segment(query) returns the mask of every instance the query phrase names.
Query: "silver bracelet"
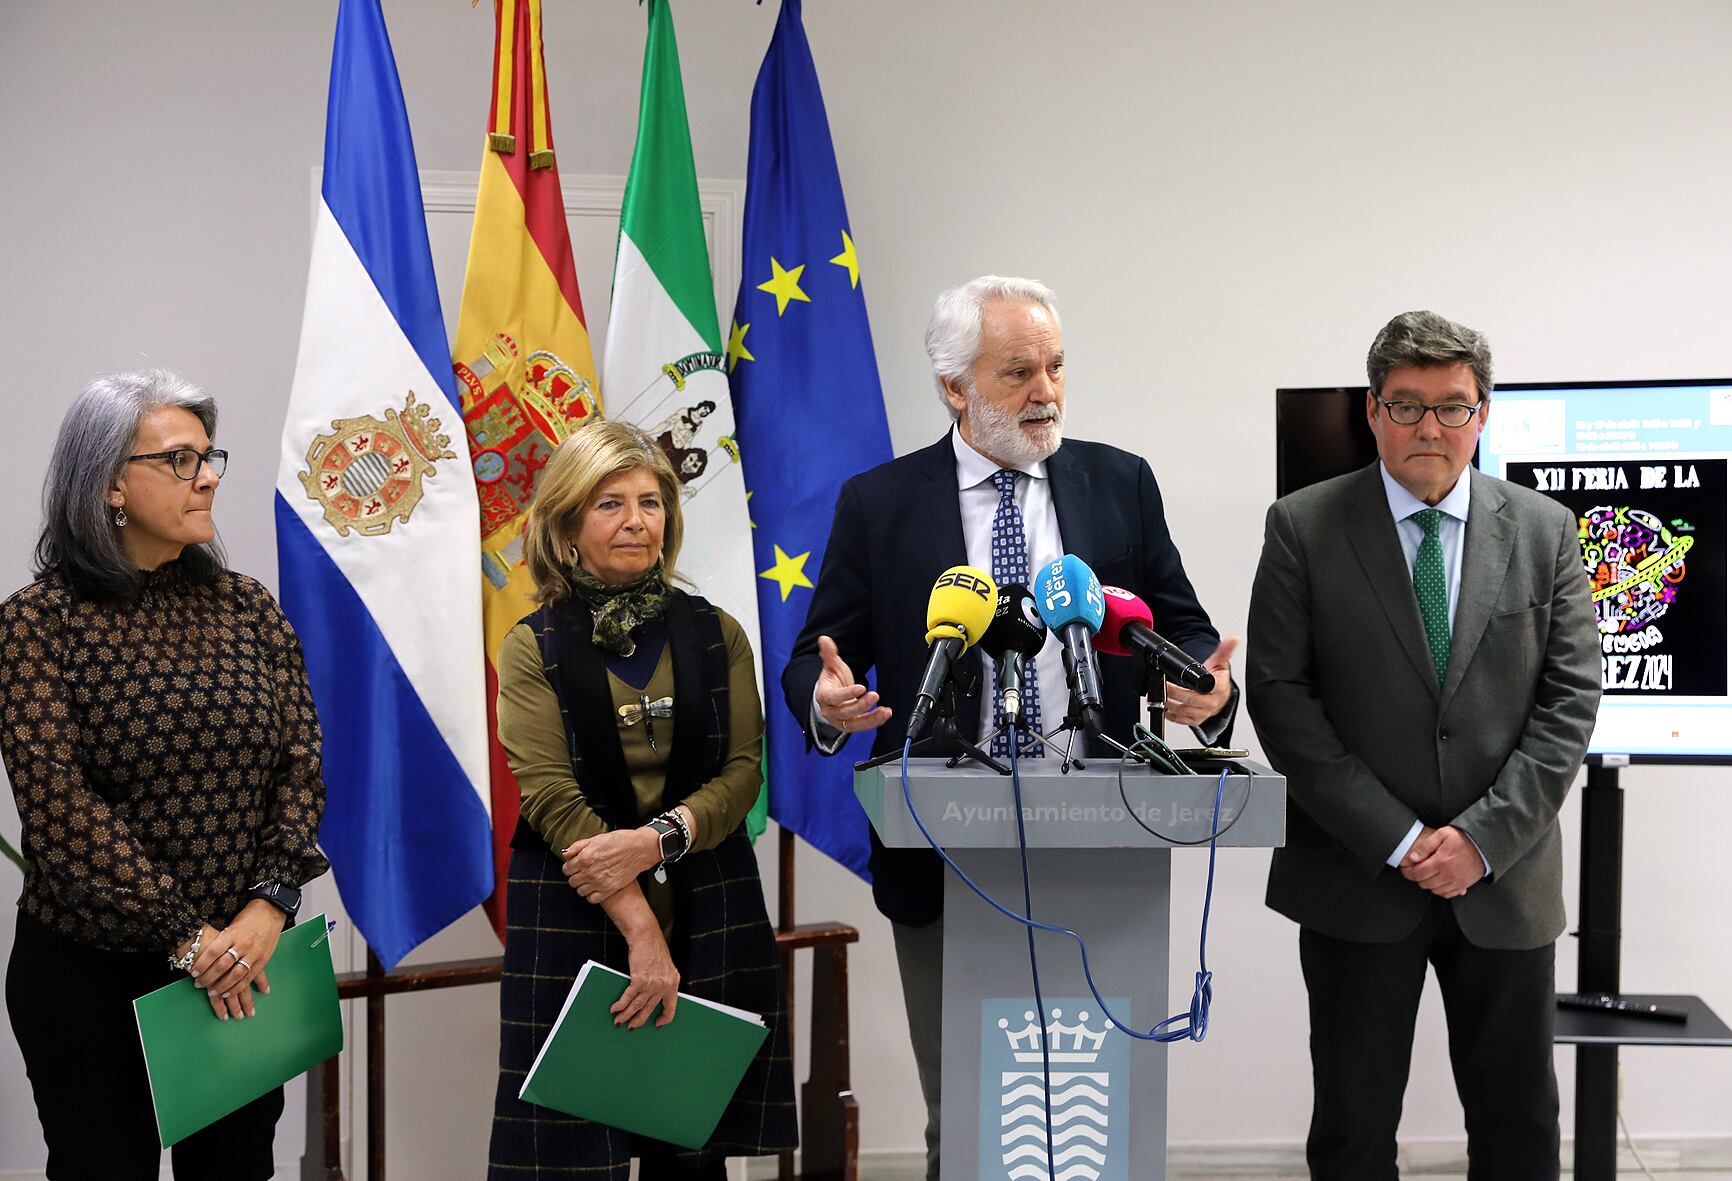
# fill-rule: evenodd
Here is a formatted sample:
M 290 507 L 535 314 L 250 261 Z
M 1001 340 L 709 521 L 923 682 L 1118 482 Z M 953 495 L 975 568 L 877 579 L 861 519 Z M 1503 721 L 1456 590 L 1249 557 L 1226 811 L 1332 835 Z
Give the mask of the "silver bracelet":
M 171 951 L 168 957 L 169 966 L 176 971 L 189 971 L 196 960 L 202 946 L 202 924 L 200 929 L 195 935 L 187 952 L 177 958 Z
M 678 856 L 674 860 L 682 859 L 691 850 L 692 836 L 690 827 L 686 821 L 683 812 L 677 806 L 662 814 L 664 818 L 678 828 L 682 836 L 682 848 Z

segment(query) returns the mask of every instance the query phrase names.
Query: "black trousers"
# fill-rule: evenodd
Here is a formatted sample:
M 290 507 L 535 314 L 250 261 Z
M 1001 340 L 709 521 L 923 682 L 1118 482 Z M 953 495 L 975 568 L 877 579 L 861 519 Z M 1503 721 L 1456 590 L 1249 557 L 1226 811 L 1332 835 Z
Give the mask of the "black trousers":
M 1554 947 L 1516 951 L 1479 949 L 1462 935 L 1449 902 L 1435 898 L 1418 930 L 1403 940 L 1387 944 L 1354 943 L 1301 929 L 1299 954 L 1309 994 L 1315 1102 L 1306 1153 L 1313 1181 L 1393 1181 L 1397 1178 L 1396 1137 L 1409 1072 L 1416 1015 L 1428 962 L 1437 975 L 1447 1019 L 1450 1058 L 1468 1136 L 1468 1181 L 1555 1181 L 1559 1176 L 1559 1105 L 1552 1046 L 1555 1005 Z
M 693 1168 L 681 1162 L 672 1150 L 660 1151 L 646 1151 L 639 1158 L 639 1181 L 727 1181 L 727 1166 L 725 1160 L 716 1160 L 707 1165 Z
M 164 954 L 105 951 L 64 938 L 21 912 L 4 986 L 8 1013 L 26 1067 L 48 1151 L 46 1175 L 53 1181 L 157 1181 L 162 1159 L 149 1085 L 131 1001 L 184 976 L 169 968 Z M 272 1152 L 275 1126 L 285 1104 L 280 1087 L 172 1147 L 173 1173 L 178 1181 L 269 1181 L 275 1172 Z

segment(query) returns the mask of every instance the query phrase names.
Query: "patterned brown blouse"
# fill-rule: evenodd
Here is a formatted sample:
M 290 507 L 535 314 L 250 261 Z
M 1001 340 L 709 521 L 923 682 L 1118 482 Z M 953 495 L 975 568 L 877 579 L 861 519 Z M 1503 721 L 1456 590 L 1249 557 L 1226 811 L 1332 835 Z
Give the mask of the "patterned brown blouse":
M 20 907 L 53 930 L 103 949 L 168 952 L 196 933 L 202 920 L 224 928 L 245 903 L 248 888 L 265 879 L 300 885 L 329 868 L 315 846 L 323 805 L 319 727 L 296 636 L 269 592 L 251 578 L 228 571 L 197 585 L 173 562 L 147 575 L 141 594 L 131 603 L 77 599 L 62 578 L 52 573 L 0 604 L 0 748 L 21 816 L 26 875 Z

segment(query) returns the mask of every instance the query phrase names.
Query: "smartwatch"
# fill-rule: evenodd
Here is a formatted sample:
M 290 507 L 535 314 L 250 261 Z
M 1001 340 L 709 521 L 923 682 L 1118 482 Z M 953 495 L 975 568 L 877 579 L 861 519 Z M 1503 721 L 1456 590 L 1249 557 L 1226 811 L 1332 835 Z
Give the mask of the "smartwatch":
M 659 816 L 647 822 L 647 827 L 658 834 L 661 859 L 664 863 L 678 860 L 686 851 L 687 842 L 685 832 L 677 825 Z
M 667 865 L 677 860 L 685 854 L 689 843 L 685 828 L 664 815 L 660 815 L 647 822 L 646 826 L 657 834 L 661 864 L 656 867 L 654 875 L 656 881 L 665 883 L 667 879 Z
M 254 885 L 248 892 L 249 899 L 262 899 L 280 910 L 291 920 L 295 917 L 301 903 L 301 891 L 295 887 L 276 881 L 267 880 Z

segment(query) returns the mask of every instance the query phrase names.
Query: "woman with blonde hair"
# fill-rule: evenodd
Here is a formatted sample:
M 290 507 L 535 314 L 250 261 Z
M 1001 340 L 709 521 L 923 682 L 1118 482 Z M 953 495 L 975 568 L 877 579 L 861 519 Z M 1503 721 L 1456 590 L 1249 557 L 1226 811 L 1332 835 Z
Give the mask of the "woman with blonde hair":
M 490 1176 L 513 1179 L 578 1171 L 625 1181 L 632 1156 L 640 1159 L 640 1181 L 725 1179 L 725 1156 L 782 1153 L 796 1141 L 791 1064 L 778 959 L 753 852 L 742 824 L 761 786 L 762 711 L 751 647 L 735 619 L 673 583 L 683 530 L 678 479 L 657 443 L 635 426 L 601 420 L 563 441 L 543 473 L 524 533 L 524 556 L 541 607 L 507 633 L 499 655 L 498 732 L 523 795 L 508 883 L 500 1074 L 490 1152 Z M 630 974 L 630 983 L 612 1013 L 629 1028 L 675 1020 L 679 991 L 763 1014 L 771 1031 L 707 1146 L 697 1153 L 535 1106 L 517 1098 L 524 1078 L 584 962 L 592 959 Z

